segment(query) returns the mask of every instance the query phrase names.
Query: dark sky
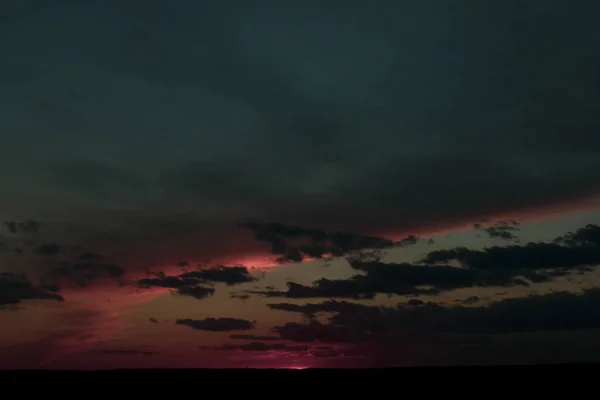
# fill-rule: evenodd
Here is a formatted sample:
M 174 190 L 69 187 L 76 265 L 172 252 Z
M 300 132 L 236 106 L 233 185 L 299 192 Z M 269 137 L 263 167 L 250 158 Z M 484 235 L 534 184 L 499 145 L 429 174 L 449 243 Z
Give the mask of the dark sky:
M 254 260 L 254 253 L 275 250 L 275 228 L 260 231 L 255 239 L 236 224 L 246 219 L 287 224 L 308 229 L 339 230 L 394 237 L 461 226 L 483 218 L 517 213 L 541 216 L 549 207 L 564 213 L 596 207 L 600 180 L 600 53 L 596 49 L 600 36 L 597 20 L 600 5 L 593 1 L 515 0 L 494 1 L 288 0 L 235 1 L 149 0 L 4 0 L 0 8 L 0 183 L 0 217 L 5 220 L 40 220 L 46 243 L 90 246 L 115 262 L 128 262 L 139 271 L 193 257 L 195 262 L 215 257 L 230 261 Z M 45 260 L 14 263 L 11 257 L 8 270 L 43 274 L 56 267 Z M 557 227 L 554 237 L 584 226 Z M 472 246 L 476 231 L 464 245 Z
M 585 195 L 597 189 L 599 92 L 596 14 L 600 9 L 593 1 L 584 6 L 554 1 L 452 2 L 424 1 L 413 4 L 385 1 L 229 2 L 163 1 L 6 1 L 2 11 L 1 128 L 5 134 L 0 157 L 3 182 L 11 190 L 2 197 L 2 205 L 23 215 L 23 196 L 41 196 L 36 205 L 26 204 L 27 213 L 60 214 L 69 206 L 84 212 L 121 211 L 133 215 L 195 213 L 198 220 L 258 217 L 374 229 L 387 224 L 417 225 Z

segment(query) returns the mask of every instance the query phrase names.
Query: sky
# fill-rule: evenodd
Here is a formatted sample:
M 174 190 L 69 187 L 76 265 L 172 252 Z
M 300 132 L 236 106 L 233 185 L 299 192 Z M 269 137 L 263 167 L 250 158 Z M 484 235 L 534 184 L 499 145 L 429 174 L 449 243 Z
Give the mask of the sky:
M 600 293 L 597 267 L 600 263 L 600 53 L 594 50 L 600 34 L 595 18 L 600 4 L 539 0 L 490 2 L 423 0 L 418 2 L 331 0 L 237 2 L 231 1 L 4 0 L 0 6 L 0 183 L 0 368 L 4 369 L 384 367 L 396 366 L 600 361 Z

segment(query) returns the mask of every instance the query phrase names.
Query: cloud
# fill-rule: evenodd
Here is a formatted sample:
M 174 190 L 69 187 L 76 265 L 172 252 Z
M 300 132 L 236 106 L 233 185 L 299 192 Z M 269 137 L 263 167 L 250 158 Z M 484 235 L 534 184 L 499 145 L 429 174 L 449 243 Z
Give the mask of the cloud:
M 363 299 L 373 299 L 377 293 L 403 295 L 438 294 L 439 292 L 463 287 L 528 285 L 521 277 L 521 271 L 483 271 L 456 267 L 448 265 L 437 265 L 433 266 L 403 263 L 384 263 L 377 261 L 366 261 L 352 260 L 351 264 L 353 268 L 362 272 L 348 279 L 330 279 L 322 278 L 314 282 L 312 286 L 308 286 L 292 282 L 287 283 L 288 291 L 266 290 L 253 290 L 246 293 L 265 295 L 271 297 L 281 297 L 296 298 L 329 297 Z
M 484 227 L 480 223 L 474 224 L 474 228 L 485 232 L 492 238 L 499 238 L 507 240 L 515 240 L 519 237 L 513 232 L 519 231 L 518 227 L 519 223 L 514 220 L 509 220 L 507 221 L 498 221 L 494 224 L 490 226 Z
M 232 11 L 221 5 L 198 5 L 190 1 L 168 14 L 154 4 L 142 12 L 123 4 L 83 4 L 73 8 L 62 3 L 31 14 L 5 15 L 8 39 L 1 49 L 11 61 L 2 65 L 2 75 L 15 77 L 4 85 L 0 103 L 9 111 L 1 129 L 18 133 L 5 142 L 0 159 L 1 179 L 13 188 L 0 202 L 10 216 L 30 210 L 36 216 L 64 217 L 81 226 L 121 225 L 123 214 L 134 219 L 131 236 L 164 216 L 184 226 L 182 215 L 193 214 L 187 221 L 222 225 L 247 217 L 373 235 L 463 222 L 480 216 L 580 199 L 598 192 L 595 170 L 599 170 L 595 85 L 600 56 L 589 49 L 597 36 L 591 15 L 597 15 L 597 6 L 590 3 L 568 14 L 563 6 L 530 4 L 517 9 L 503 3 L 483 6 L 472 12 L 463 4 L 450 14 L 440 7 L 406 5 L 355 7 L 311 1 L 290 13 L 290 4 L 273 1 Z M 297 12 L 321 16 L 309 26 L 297 23 Z M 52 26 L 43 37 L 27 34 L 31 26 Z M 64 42 L 68 53 L 58 57 L 48 43 Z M 563 27 L 560 41 L 551 39 L 557 25 Z M 106 61 L 102 66 L 85 61 L 93 56 Z M 193 135 L 189 132 L 215 132 L 207 135 Z M 320 247 L 307 251 L 319 255 Z
M 529 243 L 525 245 L 515 245 L 503 247 L 498 246 L 490 247 L 480 250 L 473 250 L 461 247 L 450 250 L 441 250 L 429 252 L 422 262 L 431 264 L 448 262 L 454 260 L 467 268 L 485 270 L 493 270 L 500 271 L 513 269 L 514 270 L 529 271 L 553 269 L 557 272 L 537 272 L 539 279 L 550 278 L 553 273 L 560 273 L 560 268 L 582 268 L 600 263 L 600 241 L 598 237 L 600 230 L 600 226 L 591 224 L 579 229 L 575 232 L 555 239 L 553 243 Z
M 176 289 L 175 293 L 179 295 L 193 297 L 197 299 L 203 299 L 214 294 L 215 290 L 214 288 L 202 286 L 198 283 L 202 282 L 195 278 L 182 278 L 174 276 L 165 276 L 162 273 L 162 276 L 158 278 L 145 278 L 138 281 L 139 287 L 144 288 L 158 287 L 165 288 Z
M 310 323 L 306 324 L 292 322 L 279 326 L 274 327 L 273 331 L 279 334 L 282 339 L 290 340 L 298 342 L 342 343 L 359 343 L 365 341 L 369 335 L 358 330 L 339 325 L 328 324 L 324 324 L 314 321 Z
M 557 238 L 555 240 L 556 243 L 563 243 L 567 245 L 572 247 L 581 246 L 600 246 L 600 226 L 592 224 L 589 224 L 584 227 Z
M 253 335 L 251 335 L 253 334 L 233 334 L 229 336 L 232 339 L 247 340 L 262 341 L 266 341 L 279 340 L 280 338 L 276 336 Z
M 234 318 L 207 318 L 202 320 L 184 319 L 180 319 L 176 320 L 176 324 L 190 327 L 197 330 L 214 331 L 216 332 L 242 330 L 249 330 L 254 328 L 254 322 L 242 319 Z
M 473 304 L 480 301 L 481 300 L 480 297 L 476 296 L 471 296 L 463 300 L 462 301 L 463 304 Z
M 332 346 L 309 343 L 304 344 L 267 343 L 254 341 L 242 344 L 227 344 L 219 346 L 199 346 L 200 349 L 207 350 L 267 353 L 282 353 L 287 357 L 292 357 L 297 360 L 306 357 L 309 359 L 322 359 L 331 358 L 342 359 L 350 357 L 354 358 L 359 357 L 364 358 L 367 354 L 364 349 L 339 346 Z
M 379 237 L 365 236 L 350 232 L 327 232 L 317 229 L 311 229 L 279 223 L 268 223 L 253 221 L 242 222 L 239 226 L 253 231 L 256 239 L 270 243 L 272 254 L 279 255 L 278 261 L 282 263 L 287 262 L 299 262 L 308 257 L 320 259 L 329 256 L 342 256 L 352 252 L 369 249 L 380 249 L 409 244 L 415 244 L 418 239 L 412 235 L 398 242 Z
M 140 356 L 140 355 L 144 356 L 148 356 L 152 355 L 157 354 L 156 352 L 152 351 L 141 350 L 121 349 L 103 349 L 105 350 L 101 350 L 98 352 L 102 354 L 115 355 L 121 355 Z
M 212 350 L 225 351 L 267 351 L 290 352 L 305 352 L 309 351 L 312 347 L 301 345 L 288 345 L 279 343 L 273 344 L 274 343 L 253 342 L 243 344 L 228 344 L 216 347 L 208 347 L 202 346 L 199 348 Z
M 422 335 L 433 334 L 492 334 L 515 333 L 561 330 L 600 329 L 600 289 L 588 289 L 581 293 L 558 292 L 542 295 L 533 295 L 528 297 L 506 299 L 492 303 L 488 306 L 474 307 L 455 306 L 449 307 L 433 303 L 424 303 L 416 307 L 400 304 L 396 307 L 382 307 L 343 302 L 327 301 L 322 303 L 301 305 L 291 304 L 269 305 L 280 310 L 301 312 L 310 315 L 321 312 L 331 313 L 328 323 L 322 323 L 313 319 L 308 323 L 289 323 L 274 327 L 273 331 L 279 334 L 281 338 L 298 342 L 347 343 L 360 343 L 376 341 L 383 337 L 406 334 Z
M 125 273 L 125 269 L 121 266 L 114 264 L 98 263 L 100 262 L 95 261 L 99 259 L 91 259 L 88 261 L 78 261 L 73 263 L 67 262 L 62 262 L 60 266 L 54 269 L 44 277 L 47 279 L 68 278 L 75 282 L 80 286 L 84 286 L 90 282 L 100 278 L 105 277 L 121 280 Z
M 304 305 L 288 303 L 275 303 L 267 304 L 268 307 L 275 310 L 279 310 L 291 312 L 297 312 L 312 317 L 317 313 L 326 312 L 350 312 L 355 305 L 355 310 L 358 311 L 363 309 L 363 305 L 347 302 L 342 302 L 331 300 L 316 304 L 310 303 Z
M 468 287 L 510 286 L 549 281 L 557 277 L 569 275 L 573 270 L 586 271 L 592 266 L 600 263 L 600 226 L 590 224 L 574 232 L 558 238 L 553 241 L 567 243 L 563 246 L 556 243 L 529 243 L 525 245 L 498 246 L 490 247 L 480 250 L 473 250 L 462 247 L 449 250 L 438 250 L 429 252 L 419 264 L 401 263 L 382 263 L 378 254 L 360 254 L 346 258 L 352 268 L 362 272 L 347 279 L 318 279 L 310 286 L 288 282 L 286 291 L 272 290 L 253 290 L 245 293 L 265 295 L 271 297 L 305 298 L 320 297 L 325 298 L 330 297 L 360 299 L 373 299 L 377 293 L 403 295 L 436 294 L 442 291 Z M 439 264 L 457 261 L 462 265 Z
M 19 275 L 9 272 L 0 272 L 0 306 L 20 304 L 23 300 L 44 299 L 63 301 L 63 297 L 56 293 L 59 289 L 55 287 L 34 286 L 24 275 Z
M 46 244 L 42 245 L 37 249 L 37 253 L 43 255 L 49 255 L 49 256 L 58 254 L 61 250 L 60 246 L 54 243 L 50 243 L 52 244 Z
M 215 289 L 199 286 L 183 286 L 178 288 L 176 292 L 179 295 L 185 296 L 189 296 L 200 300 L 212 295 L 215 293 Z
M 264 295 L 270 297 L 307 298 L 331 297 L 359 299 L 373 299 L 377 293 L 383 293 L 403 295 L 432 294 L 436 294 L 439 292 L 434 289 L 421 289 L 397 283 L 378 285 L 361 275 L 357 275 L 349 280 L 334 280 L 322 278 L 314 282 L 312 286 L 308 286 L 292 282 L 287 282 L 288 291 L 268 290 L 257 290 L 247 291 L 247 293 Z
M 103 260 L 103 256 L 92 252 L 83 252 L 78 256 L 78 260 L 81 261 L 98 261 Z
M 251 276 L 247 267 L 241 266 L 224 266 L 220 265 L 209 268 L 185 273 L 179 275 L 183 278 L 192 278 L 197 279 L 201 282 L 221 282 L 230 285 L 252 282 L 257 279 Z
M 575 8 L 558 2 L 486 2 L 432 5 L 427 2 L 375 2 L 305 0 L 301 5 L 269 0 L 234 8 L 218 2 L 183 1 L 175 10 L 151 1 L 142 8 L 123 2 L 58 2 L 29 13 L 23 8 L 3 13 L 1 26 L 8 39 L 0 44 L 2 85 L 0 131 L 9 132 L 0 149 L 0 179 L 8 189 L 0 199 L 9 238 L 3 249 L 28 251 L 20 236 L 38 236 L 31 248 L 38 256 L 29 267 L 26 254 L 15 268 L 54 273 L 83 284 L 105 278 L 138 284 L 146 268 L 159 269 L 179 259 L 189 260 L 192 265 L 205 256 L 225 264 L 244 263 L 265 247 L 283 263 L 390 246 L 386 237 L 476 221 L 480 218 L 578 200 L 599 194 L 600 145 L 597 86 L 600 54 L 592 49 L 598 41 L 596 1 Z M 598 263 L 598 246 L 572 236 L 557 241 L 477 250 L 468 247 L 431 252 L 422 263 L 392 264 L 361 260 L 353 263 L 355 277 L 290 283 L 286 289 L 261 291 L 268 296 L 288 298 L 372 298 L 377 294 L 433 294 L 460 287 L 521 285 L 548 280 Z M 244 284 L 249 277 L 224 270 L 186 276 L 163 268 L 168 277 L 147 277 L 139 283 L 199 298 L 215 293 L 211 283 Z M 280 224 L 263 223 L 241 231 L 260 234 L 258 243 L 247 244 L 234 223 L 249 217 Z M 102 255 L 104 259 L 70 259 L 68 235 L 90 246 L 73 256 L 79 258 L 87 251 Z M 515 227 L 485 226 L 486 235 L 514 241 Z M 48 229 L 14 218 L 25 213 L 34 220 L 57 222 Z M 31 28 L 45 26 L 44 35 L 31 34 Z
M 40 230 L 40 223 L 36 221 L 30 220 L 24 220 L 20 221 L 5 221 L 3 222 L 6 227 L 11 234 L 37 235 Z
M 202 286 L 203 284 L 224 283 L 231 285 L 253 282 L 257 279 L 250 275 L 248 268 L 243 266 L 225 266 L 219 265 L 205 269 L 200 269 L 190 272 L 185 272 L 176 276 L 167 276 L 161 272 L 157 273 L 157 278 L 145 278 L 137 281 L 138 285 L 143 288 L 158 287 L 176 289 L 175 293 L 184 296 L 190 296 L 199 299 L 205 298 L 215 293 L 215 289 L 211 287 Z

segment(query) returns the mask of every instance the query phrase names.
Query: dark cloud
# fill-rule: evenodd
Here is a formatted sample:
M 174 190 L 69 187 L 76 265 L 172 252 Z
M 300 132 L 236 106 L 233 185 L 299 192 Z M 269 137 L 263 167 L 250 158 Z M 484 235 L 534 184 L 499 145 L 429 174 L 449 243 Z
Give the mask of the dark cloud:
M 7 227 L 8 231 L 12 234 L 18 234 L 35 235 L 39 233 L 40 229 L 40 223 L 36 221 L 32 220 L 24 220 L 22 221 L 3 221 L 4 225 Z
M 41 299 L 46 299 L 63 301 L 63 297 L 56 293 L 59 289 L 56 287 L 52 287 L 36 286 L 23 275 L 18 275 L 8 272 L 2 272 L 0 275 L 0 306 L 19 304 L 24 300 Z
M 244 344 L 228 344 L 217 347 L 206 347 L 202 346 L 199 348 L 206 349 L 224 351 L 269 351 L 292 352 L 305 352 L 309 351 L 312 347 L 301 345 L 289 345 L 278 343 L 251 342 Z
M 514 233 L 520 230 L 518 227 L 519 223 L 514 220 L 509 220 L 505 221 L 498 221 L 492 225 L 485 227 L 480 224 L 474 224 L 474 228 L 481 230 L 485 232 L 492 238 L 499 238 L 507 240 L 513 240 L 518 239 L 518 236 Z
M 289 323 L 273 328 L 282 338 L 299 342 L 358 343 L 377 339 L 378 335 L 413 333 L 419 334 L 438 333 L 471 334 L 493 334 L 561 330 L 600 329 L 600 289 L 589 289 L 580 294 L 561 292 L 501 300 L 482 307 L 466 307 L 460 306 L 448 307 L 433 303 L 426 303 L 416 307 L 401 305 L 394 307 L 378 307 L 345 302 L 334 302 L 330 301 L 316 304 L 296 305 L 278 305 L 278 309 L 308 313 L 326 312 L 333 313 L 326 324 L 314 321 L 305 324 Z
M 470 296 L 462 301 L 463 304 L 473 304 L 480 301 L 481 299 L 477 296 Z
M 490 271 L 462 268 L 446 265 L 437 265 L 433 266 L 416 264 L 398 263 L 385 263 L 377 261 L 368 261 L 352 260 L 351 264 L 353 268 L 363 272 L 348 279 L 339 279 L 335 280 L 323 278 L 316 281 L 310 286 L 289 282 L 287 291 L 267 290 L 260 291 L 256 290 L 247 292 L 274 297 L 302 298 L 321 297 L 329 297 L 363 299 L 373 299 L 377 293 L 403 295 L 437 294 L 441 291 L 450 290 L 463 287 L 484 286 L 495 286 L 528 285 L 521 277 L 523 272 L 516 270 Z M 538 276 L 529 274 L 534 278 Z
M 144 356 L 148 356 L 156 354 L 156 352 L 152 351 L 141 350 L 119 349 L 104 349 L 106 350 L 101 350 L 98 352 L 102 354 L 115 355 L 121 355 L 140 356 L 140 355 Z
M 553 204 L 598 193 L 599 184 L 594 170 L 600 170 L 596 79 L 600 56 L 592 49 L 598 35 L 594 18 L 599 8 L 592 2 L 573 10 L 561 4 L 499 2 L 480 5 L 470 1 L 456 6 L 421 4 L 346 1 L 289 3 L 271 0 L 237 8 L 186 1 L 173 11 L 156 1 L 140 10 L 117 2 L 60 3 L 40 6 L 35 13 L 11 10 L 4 15 L 2 52 L 10 62 L 2 63 L 2 130 L 16 133 L 3 143 L 0 160 L 1 179 L 12 189 L 0 201 L 9 216 L 26 211 L 59 219 L 66 214 L 83 226 L 119 224 L 123 215 L 136 217 L 135 228 L 155 221 L 161 214 L 173 220 L 193 210 L 191 220 L 224 225 L 246 217 L 373 235 L 451 223 L 521 208 Z M 293 260 L 325 250 L 319 246 L 280 254 L 285 259 Z M 44 35 L 30 34 L 35 26 L 49 26 Z
M 198 299 L 202 299 L 215 293 L 215 289 L 211 287 L 201 286 L 214 283 L 224 283 L 231 285 L 253 282 L 256 278 L 252 277 L 247 267 L 241 266 L 224 266 L 220 265 L 209 268 L 196 270 L 191 272 L 185 272 L 176 276 L 167 276 L 161 272 L 158 273 L 156 278 L 146 278 L 138 280 L 138 285 L 143 288 L 158 287 L 176 289 L 176 294 L 194 297 Z
M 105 277 L 115 279 L 122 283 L 121 279 L 125 273 L 125 269 L 121 266 L 114 264 L 108 264 L 95 261 L 98 259 L 91 259 L 88 261 L 77 261 L 73 263 L 67 262 L 62 262 L 60 266 L 52 270 L 52 272 L 46 275 L 46 279 L 55 279 L 66 278 L 76 282 L 79 286 L 84 286 L 90 282 Z
M 315 358 L 331 358 L 362 357 L 366 356 L 364 350 L 353 348 L 347 348 L 320 345 L 316 344 L 303 344 L 299 345 L 279 343 L 250 342 L 243 344 L 227 344 L 220 346 L 213 347 L 207 346 L 200 346 L 200 349 L 206 350 L 229 351 L 254 352 L 269 352 L 284 353 L 289 356 L 307 356 Z M 276 339 L 281 340 L 281 338 Z
M 317 229 L 309 229 L 297 226 L 286 225 L 281 223 L 266 223 L 253 221 L 240 222 L 240 227 L 247 228 L 253 231 L 257 240 L 271 243 L 271 252 L 275 255 L 279 255 L 278 262 L 298 262 L 307 257 L 319 259 L 328 256 L 342 256 L 352 252 L 368 249 L 382 249 L 400 245 L 415 244 L 418 239 L 413 235 L 397 242 L 384 238 L 360 235 L 352 232 L 327 232 Z
M 170 276 L 162 278 L 145 278 L 138 281 L 138 284 L 142 287 L 156 287 L 171 288 L 176 289 L 187 286 L 192 286 L 198 284 L 199 282 L 198 280 L 193 278 L 185 279 L 175 276 Z
M 356 310 L 360 310 L 364 307 L 359 304 L 347 302 L 341 302 L 332 300 L 314 304 L 310 303 L 302 305 L 301 304 L 283 303 L 275 303 L 267 304 L 268 307 L 272 309 L 293 312 L 297 312 L 312 317 L 316 314 L 322 312 L 343 312 L 341 311 L 349 312 L 353 305 L 356 305 Z
M 539 275 L 541 280 L 546 275 L 550 276 L 554 273 L 560 273 L 560 268 L 582 268 L 600 263 L 600 242 L 597 237 L 600 227 L 596 225 L 588 225 L 574 233 L 555 239 L 553 243 L 529 243 L 525 245 L 514 245 L 503 247 L 498 246 L 490 247 L 480 250 L 473 250 L 463 247 L 447 250 L 431 251 L 422 261 L 426 263 L 444 263 L 455 260 L 465 267 L 472 269 L 501 271 L 512 270 L 530 271 Z M 555 272 L 536 272 L 534 271 L 534 270 L 555 269 Z
M 79 261 L 98 261 L 103 259 L 103 256 L 101 255 L 90 252 L 84 252 L 79 255 L 78 258 Z
M 179 295 L 193 297 L 197 299 L 203 299 L 214 294 L 215 290 L 214 288 L 202 286 L 200 284 L 200 280 L 193 278 L 183 278 L 175 276 L 165 276 L 163 274 L 157 278 L 145 278 L 138 281 L 139 287 L 144 288 L 157 287 L 175 289 L 175 293 Z
M 250 298 L 250 295 L 248 294 L 244 294 L 232 293 L 231 295 L 230 293 L 230 298 L 234 299 L 238 299 L 244 301 Z
M 358 343 L 368 340 L 368 334 L 364 332 L 341 325 L 325 324 L 315 321 L 306 324 L 296 323 L 287 323 L 281 326 L 274 327 L 273 331 L 279 334 L 282 339 L 290 340 L 298 342 L 342 343 Z
M 554 243 L 563 243 L 567 245 L 572 247 L 581 246 L 600 246 L 600 226 L 592 224 L 589 224 L 584 227 L 555 239 Z
M 215 266 L 208 269 L 203 269 L 191 272 L 188 272 L 180 275 L 183 279 L 190 278 L 197 279 L 202 282 L 220 282 L 232 285 L 243 283 L 252 282 L 256 280 L 256 278 L 252 277 L 247 267 L 241 266 Z
M 373 299 L 377 293 L 405 295 L 436 294 L 442 291 L 468 287 L 527 285 L 531 282 L 535 283 L 548 281 L 558 277 L 570 274 L 573 270 L 586 271 L 593 265 L 600 263 L 600 242 L 598 232 L 600 228 L 596 225 L 588 225 L 572 233 L 562 236 L 553 242 L 567 243 L 563 245 L 555 243 L 529 243 L 525 245 L 500 246 L 490 247 L 480 250 L 473 250 L 463 247 L 447 250 L 437 250 L 428 253 L 420 264 L 398 263 L 383 263 L 378 252 L 356 254 L 347 258 L 352 268 L 361 272 L 348 279 L 319 279 L 309 286 L 288 281 L 286 291 L 272 289 L 247 291 L 246 293 L 261 294 L 272 297 L 305 298 L 316 297 L 330 297 L 364 299 Z M 516 222 L 508 221 L 495 226 L 515 226 Z M 448 263 L 456 260 L 461 266 L 439 263 Z
M 262 294 L 273 297 L 303 298 L 318 297 L 359 298 L 372 298 L 378 293 L 403 295 L 416 294 L 435 294 L 442 291 L 465 287 L 528 285 L 527 281 L 537 283 L 551 280 L 557 277 L 568 275 L 574 270 L 586 271 L 593 265 L 600 264 L 600 242 L 598 234 L 600 228 L 596 225 L 589 225 L 574 232 L 554 240 L 567 243 L 563 246 L 555 243 L 530 243 L 525 245 L 499 246 L 491 247 L 480 250 L 473 250 L 462 247 L 451 250 L 440 250 L 429 252 L 423 260 L 423 264 L 395 263 L 382 263 L 378 255 L 359 255 L 348 258 L 350 266 L 363 273 L 344 280 L 319 279 L 310 286 L 289 282 L 287 291 L 268 290 L 247 292 Z M 460 267 L 439 263 L 446 263 L 458 260 Z
M 189 272 L 185 272 L 176 276 L 166 276 L 161 272 L 157 273 L 157 278 L 147 278 L 139 280 L 138 283 L 143 286 L 153 286 L 173 288 L 177 288 L 185 286 L 190 286 L 203 283 L 224 283 L 231 285 L 252 282 L 257 279 L 250 275 L 248 268 L 243 266 L 225 266 L 220 265 L 212 267 Z
M 202 320 L 184 319 L 179 319 L 175 321 L 176 324 L 190 327 L 197 330 L 214 331 L 220 331 L 250 330 L 254 328 L 254 322 L 242 319 L 234 318 L 207 318 Z
M 50 244 L 46 244 L 39 246 L 36 250 L 38 254 L 43 255 L 55 255 L 61 252 L 61 247 L 57 244 L 52 243 Z
M 286 291 L 272 289 L 247 291 L 246 293 L 262 294 L 271 297 L 305 298 L 320 297 L 325 298 L 329 297 L 363 299 L 373 299 L 377 293 L 403 295 L 435 294 L 444 291 L 467 287 L 475 287 L 525 285 L 552 280 L 557 277 L 568 275 L 575 270 L 586 271 L 592 266 L 600 263 L 600 242 L 599 235 L 600 227 L 591 224 L 574 232 L 558 238 L 552 243 L 529 243 L 525 245 L 499 246 L 485 248 L 481 250 L 473 250 L 463 247 L 447 250 L 430 251 L 419 264 L 401 263 L 383 263 L 377 251 L 357 254 L 347 258 L 352 268 L 362 272 L 347 279 L 319 279 L 309 286 L 288 281 Z M 494 226 L 515 226 L 517 222 L 509 221 Z M 460 266 L 439 263 L 449 263 L 456 260 Z M 295 234 L 302 235 L 303 231 L 294 229 Z
M 437 294 L 439 290 L 433 289 L 422 289 L 405 285 L 401 283 L 383 283 L 379 284 L 362 275 L 355 275 L 353 278 L 345 280 L 334 280 L 322 278 L 314 282 L 312 286 L 308 286 L 292 282 L 287 282 L 287 291 L 269 290 L 257 290 L 247 291 L 247 293 L 264 295 L 270 297 L 305 298 L 334 297 L 341 298 L 364 299 L 373 299 L 377 293 L 384 293 L 402 295 L 429 294 Z
M 251 335 L 253 334 L 233 334 L 229 336 L 232 339 L 246 340 L 263 341 L 267 341 L 280 340 L 280 338 L 276 336 L 253 335 Z
M 441 332 L 476 334 L 522 332 L 574 329 L 594 329 L 600 327 L 600 320 L 597 312 L 600 305 L 600 290 L 591 289 L 579 294 L 562 292 L 518 298 L 507 299 L 495 302 L 486 307 L 446 307 L 431 303 L 412 309 L 401 308 L 366 311 L 367 315 L 372 312 L 374 320 L 368 324 L 383 323 L 383 318 L 389 318 L 392 325 L 384 329 L 400 329 L 404 326 L 411 329 Z M 349 326 L 360 323 L 361 317 L 367 319 L 359 313 L 346 312 L 333 317 L 332 322 Z
M 200 300 L 212 295 L 216 292 L 214 288 L 200 286 L 196 285 L 197 286 L 183 286 L 177 289 L 176 293 L 179 295 L 193 297 Z

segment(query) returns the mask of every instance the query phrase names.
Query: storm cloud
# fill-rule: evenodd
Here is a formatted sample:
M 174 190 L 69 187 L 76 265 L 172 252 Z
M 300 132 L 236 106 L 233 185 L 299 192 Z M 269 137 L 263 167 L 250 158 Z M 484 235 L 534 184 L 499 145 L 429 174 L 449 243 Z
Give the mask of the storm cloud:
M 28 213 L 35 217 L 117 226 L 123 214 L 150 223 L 157 218 L 188 215 L 188 220 L 227 222 L 249 217 L 372 234 L 399 228 L 406 230 L 532 206 L 546 205 L 598 193 L 599 146 L 595 105 L 600 101 L 596 81 L 600 56 L 593 49 L 598 4 L 591 2 L 573 9 L 557 2 L 445 3 L 393 4 L 386 2 L 265 2 L 235 7 L 184 0 L 175 9 L 160 1 L 147 2 L 142 9 L 116 1 L 44 4 L 34 13 L 10 6 L 3 14 L 1 50 L 7 61 L 1 65 L 1 131 L 12 132 L 0 151 L 0 177 L 11 190 L 0 202 L 8 216 Z M 31 33 L 34 26 L 48 26 L 43 35 Z

